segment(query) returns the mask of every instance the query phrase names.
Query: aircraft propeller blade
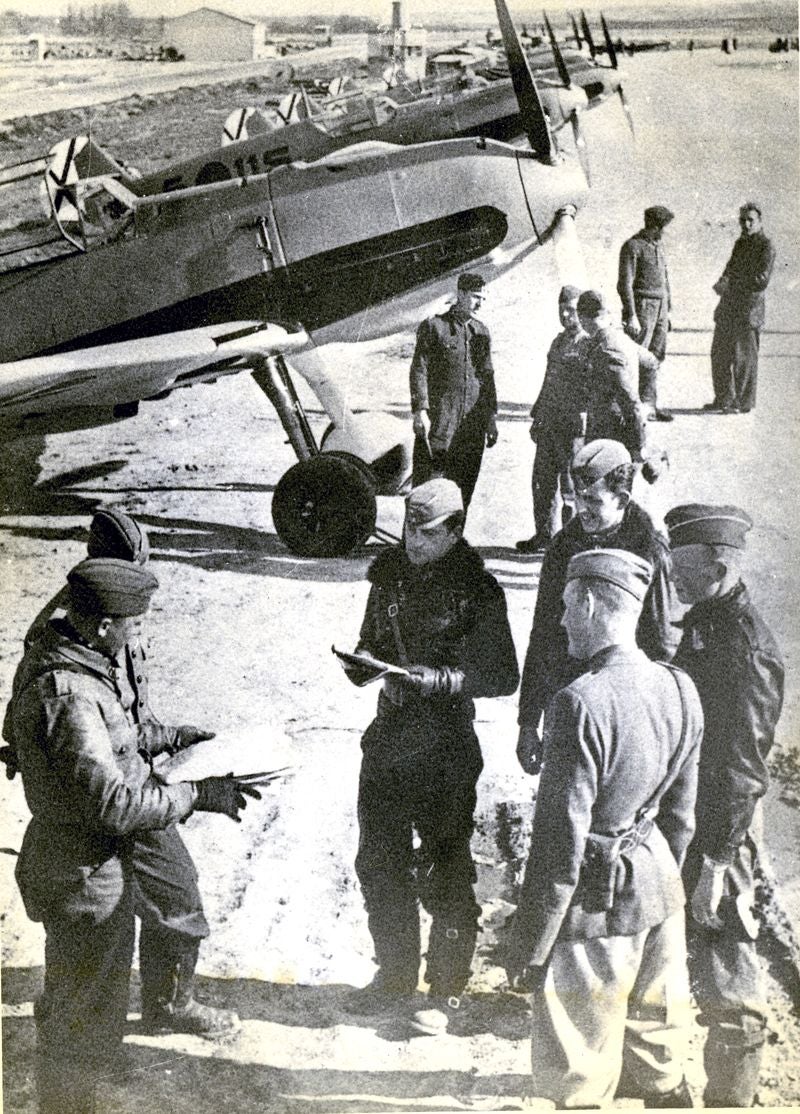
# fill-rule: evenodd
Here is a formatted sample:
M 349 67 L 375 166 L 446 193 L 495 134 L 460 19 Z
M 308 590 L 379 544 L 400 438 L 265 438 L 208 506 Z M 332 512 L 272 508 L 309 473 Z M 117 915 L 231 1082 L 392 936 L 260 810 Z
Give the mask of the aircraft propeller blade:
M 635 130 L 632 111 L 623 88 L 621 84 L 618 89 L 619 98 L 631 132 L 635 139 Z
M 612 40 L 607 23 L 602 12 L 600 16 L 601 25 L 604 37 L 606 50 L 607 51 L 611 66 L 614 70 L 618 70 L 618 61 L 616 49 Z
M 581 13 L 581 26 L 583 34 L 588 46 L 592 60 L 594 60 L 597 52 L 589 24 L 588 23 L 584 10 L 582 8 Z
M 578 50 L 582 49 L 583 40 L 579 30 L 577 22 L 573 13 L 571 11 L 569 14 L 574 36 Z
M 570 114 L 570 121 L 572 128 L 575 145 L 582 170 L 586 179 L 587 185 L 591 186 L 591 171 L 587 145 L 583 133 L 581 124 L 579 111 L 576 107 Z
M 570 88 L 572 84 L 570 75 L 559 46 L 555 37 L 552 26 L 547 15 L 546 11 L 543 11 L 544 22 L 549 38 L 555 62 L 561 81 L 565 88 Z
M 505 0 L 494 0 L 508 65 L 524 128 L 531 147 L 543 162 L 555 162 L 556 151 L 548 121 L 526 56 L 511 18 Z

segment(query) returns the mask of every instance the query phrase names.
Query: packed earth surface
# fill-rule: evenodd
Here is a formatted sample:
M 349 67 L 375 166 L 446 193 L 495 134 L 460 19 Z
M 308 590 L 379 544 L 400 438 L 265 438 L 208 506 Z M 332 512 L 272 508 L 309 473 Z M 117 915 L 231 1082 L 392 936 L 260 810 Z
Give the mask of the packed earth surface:
M 144 1035 L 138 1031 L 138 986 L 134 971 L 124 1072 L 100 1083 L 100 1114 L 212 1114 L 252 1111 L 297 1114 L 381 1111 L 517 1110 L 538 1102 L 530 1079 L 527 1001 L 507 990 L 498 951 L 525 856 L 537 783 L 516 765 L 516 697 L 478 702 L 477 727 L 484 753 L 474 845 L 484 928 L 466 1002 L 450 1033 L 410 1039 L 400 1023 L 344 1013 L 344 996 L 372 977 L 371 945 L 354 870 L 359 737 L 372 716 L 377 689 L 351 687 L 329 649 L 354 647 L 367 594 L 366 568 L 379 547 L 374 541 L 346 560 L 296 558 L 278 541 L 270 515 L 271 492 L 294 458 L 275 413 L 246 374 L 141 405 L 138 415 L 117 425 L 6 444 L 0 451 L 0 693 L 6 701 L 27 625 L 85 552 L 87 522 L 98 504 L 121 506 L 147 527 L 160 586 L 149 619 L 152 704 L 161 720 L 212 727 L 219 737 L 191 756 L 193 772 L 243 772 L 292 765 L 291 776 L 272 785 L 235 826 L 226 817 L 197 815 L 182 829 L 197 862 L 212 933 L 201 952 L 199 989 L 206 1000 L 237 1009 L 243 1032 L 229 1043 Z M 800 955 L 792 929 L 800 909 L 800 781 L 797 668 L 800 652 L 797 477 L 800 400 L 800 224 L 798 200 L 797 55 L 783 62 L 755 49 L 728 58 L 715 50 L 641 55 L 624 61 L 637 134 L 634 145 L 616 99 L 585 116 L 593 189 L 577 220 L 588 284 L 614 294 L 618 248 L 640 225 L 643 206 L 664 203 L 677 214 L 665 237 L 675 306 L 660 399 L 677 420 L 650 428 L 651 439 L 668 453 L 669 467 L 652 488 L 637 476 L 635 495 L 658 518 L 676 501 L 740 503 L 754 518 L 745 577 L 786 658 L 787 698 L 773 758 L 774 781 L 763 810 L 767 870 L 761 894 L 766 928 L 759 943 L 769 988 L 771 1034 L 758 1096 L 762 1106 L 800 1105 Z M 546 350 L 556 330 L 559 277 L 553 252 L 546 245 L 494 285 L 481 314 L 492 330 L 500 406 L 500 443 L 487 453 L 465 531 L 505 590 L 518 654 L 525 655 L 542 557 L 518 555 L 513 542 L 532 533 L 528 411 L 541 383 Z M 765 226 L 778 251 L 762 345 L 758 405 L 749 415 L 708 416 L 700 409 L 711 397 L 709 358 L 715 283 L 738 233 L 737 206 L 750 197 L 763 202 Z M 28 814 L 18 779 L 2 783 L 2 953 L 4 1110 L 20 1114 L 34 1111 L 32 1003 L 42 984 L 43 934 L 24 914 L 12 873 Z M 142 172 L 198 149 L 215 147 L 226 113 L 275 91 L 254 80 L 117 101 L 91 110 L 93 137 Z M 412 333 L 379 341 L 324 349 L 320 356 L 354 408 L 407 416 Z M 86 127 L 86 109 L 3 123 L 0 163 L 19 161 Z M 404 506 L 395 496 L 379 500 L 380 527 L 398 535 Z M 688 1080 L 699 1103 L 703 1082 L 700 1029 L 695 1026 Z M 327 417 L 301 382 L 313 426 L 321 434 Z

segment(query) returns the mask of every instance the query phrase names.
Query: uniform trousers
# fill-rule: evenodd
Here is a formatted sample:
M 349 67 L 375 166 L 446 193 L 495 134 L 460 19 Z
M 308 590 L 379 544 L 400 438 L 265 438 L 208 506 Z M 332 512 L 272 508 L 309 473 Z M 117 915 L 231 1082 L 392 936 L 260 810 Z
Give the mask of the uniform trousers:
M 556 941 L 545 969 L 543 982 L 532 994 L 532 1065 L 534 1094 L 552 1100 L 561 1108 L 603 1107 L 611 1105 L 624 1064 L 626 1075 L 644 1095 L 662 1094 L 677 1088 L 683 1079 L 690 1018 L 690 1000 L 686 961 L 684 910 L 635 935 Z
M 640 334 L 635 338 L 639 344 L 650 351 L 659 362 L 663 362 L 666 352 L 669 319 L 666 299 L 640 296 L 635 296 L 636 311 L 641 328 Z M 639 375 L 639 394 L 641 401 L 653 409 L 657 408 L 657 380 L 658 370 L 652 371 L 640 366 Z
M 726 314 L 718 314 L 711 349 L 711 364 L 714 401 L 721 407 L 734 406 L 744 410 L 750 410 L 755 406 L 757 383 L 760 329 L 751 325 L 746 317 L 741 318 Z
M 401 994 L 416 990 L 420 961 L 420 900 L 432 919 L 425 977 L 437 997 L 459 996 L 468 982 L 481 908 L 475 900 L 473 886 L 476 877 L 470 849 L 477 782 L 481 766 L 477 742 L 471 725 L 442 724 L 442 739 L 429 739 L 427 748 L 401 762 L 397 753 L 387 755 L 385 745 L 402 747 L 410 742 L 395 734 L 380 716 L 366 731 L 358 800 L 359 844 L 355 867 L 362 890 L 382 984 Z M 455 730 L 469 734 L 460 747 L 450 733 Z M 414 848 L 414 831 L 419 836 L 419 846 Z M 440 750 L 430 752 L 438 741 Z
M 149 934 L 158 933 L 191 938 L 192 942 L 207 937 L 210 933 L 197 883 L 197 872 L 193 861 L 174 823 L 163 829 L 154 829 L 138 833 L 133 852 L 133 889 L 136 915 L 140 917 Z
M 120 898 L 108 912 L 70 914 L 69 909 L 49 909 L 43 918 L 46 935 L 44 991 L 35 1008 L 37 1035 L 37 1084 L 40 1114 L 89 1114 L 94 1108 L 94 1088 L 98 1073 L 113 1067 L 115 1056 L 119 1053 L 127 1014 L 129 980 L 134 941 L 133 891 L 127 879 Z
M 574 511 L 574 490 L 569 469 L 575 439 L 572 428 L 554 423 L 543 428 L 537 437 L 532 476 L 532 491 L 535 534 L 551 538 L 572 519 Z
M 423 438 L 415 438 L 413 461 L 413 485 L 417 486 L 436 476 L 442 476 L 455 482 L 461 490 L 465 511 L 471 502 L 481 466 L 486 439 L 486 415 L 477 408 L 471 411 L 460 424 L 447 449 L 429 448 Z

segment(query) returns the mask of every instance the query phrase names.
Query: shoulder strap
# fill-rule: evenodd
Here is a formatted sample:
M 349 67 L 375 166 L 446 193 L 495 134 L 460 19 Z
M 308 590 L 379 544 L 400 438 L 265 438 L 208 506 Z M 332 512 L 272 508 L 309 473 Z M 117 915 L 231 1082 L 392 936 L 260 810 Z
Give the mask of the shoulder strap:
M 387 608 L 387 615 L 389 619 L 398 654 L 399 664 L 406 667 L 409 663 L 401 633 L 398 620 L 399 609 L 397 592 L 394 584 L 390 584 L 386 586 L 385 591 L 389 598 L 389 604 Z
M 679 694 L 681 709 L 681 730 L 679 742 L 677 746 L 670 757 L 665 775 L 658 787 L 637 811 L 637 821 L 654 809 L 674 779 L 678 771 L 679 765 L 683 758 L 688 729 L 688 716 L 685 695 L 680 678 L 682 671 L 669 663 L 659 662 L 663 667 L 669 670 L 673 677 Z

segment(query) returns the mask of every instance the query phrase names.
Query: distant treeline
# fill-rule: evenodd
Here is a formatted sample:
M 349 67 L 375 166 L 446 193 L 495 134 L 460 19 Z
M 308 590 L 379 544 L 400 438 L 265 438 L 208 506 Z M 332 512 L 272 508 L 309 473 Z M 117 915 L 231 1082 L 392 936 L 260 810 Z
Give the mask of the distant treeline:
M 311 33 L 314 27 L 323 24 L 330 25 L 333 34 L 348 34 L 365 33 L 374 30 L 377 26 L 377 20 L 364 17 L 345 15 L 340 15 L 332 18 L 328 15 L 312 15 L 298 17 L 273 17 L 265 21 L 271 32 L 279 34 L 294 34 Z

